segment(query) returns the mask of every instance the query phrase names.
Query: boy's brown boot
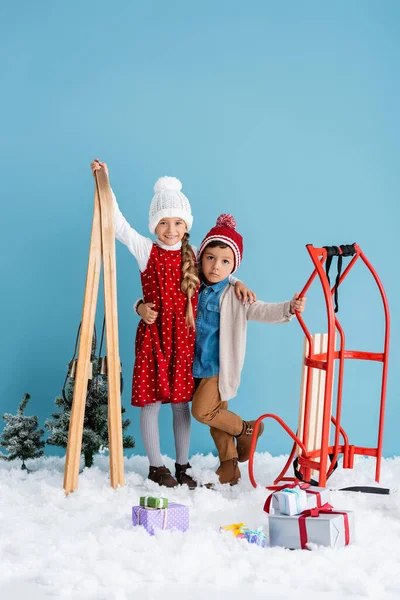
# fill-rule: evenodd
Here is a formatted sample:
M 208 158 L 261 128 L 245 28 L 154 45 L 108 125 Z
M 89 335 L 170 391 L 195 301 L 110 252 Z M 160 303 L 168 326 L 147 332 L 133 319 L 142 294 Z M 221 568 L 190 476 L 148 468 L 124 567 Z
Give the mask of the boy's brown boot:
M 179 483 L 173 477 L 170 471 L 167 467 L 163 466 L 157 467 L 150 466 L 148 478 L 152 481 L 157 482 L 160 486 L 164 486 L 170 488 L 176 487 Z
M 194 489 L 197 487 L 197 483 L 193 480 L 194 479 L 185 472 L 192 467 L 189 463 L 182 465 L 175 463 L 175 476 L 177 481 L 180 485 L 184 485 L 184 484 L 188 485 L 189 489 Z
M 241 476 L 240 470 L 238 466 L 238 458 L 232 458 L 221 462 L 216 472 L 219 478 L 219 482 L 222 484 L 228 483 L 231 485 L 236 485 Z
M 238 436 L 236 436 L 237 442 L 238 462 L 244 462 L 249 460 L 250 454 L 250 449 L 253 437 L 254 425 L 256 421 L 254 420 L 249 422 L 243 421 L 243 428 L 241 434 Z M 261 436 L 264 430 L 264 424 L 262 421 L 259 426 L 257 438 Z

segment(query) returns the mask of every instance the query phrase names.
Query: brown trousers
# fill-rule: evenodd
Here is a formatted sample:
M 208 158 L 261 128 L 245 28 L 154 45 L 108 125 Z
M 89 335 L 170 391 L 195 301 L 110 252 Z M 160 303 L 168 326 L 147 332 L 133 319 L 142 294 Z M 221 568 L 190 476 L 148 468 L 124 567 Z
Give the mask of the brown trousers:
M 210 426 L 210 432 L 218 452 L 220 462 L 238 457 L 235 441 L 235 437 L 241 433 L 243 422 L 241 417 L 227 409 L 228 403 L 221 400 L 218 385 L 218 376 L 209 377 L 200 380 L 192 400 L 192 414 L 195 419 L 202 423 Z

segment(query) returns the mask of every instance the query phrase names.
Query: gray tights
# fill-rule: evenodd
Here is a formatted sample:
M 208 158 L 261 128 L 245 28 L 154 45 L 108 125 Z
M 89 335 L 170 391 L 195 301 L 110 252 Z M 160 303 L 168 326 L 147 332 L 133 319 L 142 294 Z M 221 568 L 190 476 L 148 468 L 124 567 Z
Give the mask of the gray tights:
M 159 414 L 162 402 L 157 402 L 145 406 L 141 410 L 140 421 L 140 425 L 143 443 L 151 466 L 158 467 L 163 465 L 160 449 L 159 424 Z M 173 425 L 177 463 L 183 465 L 187 463 L 188 459 L 190 439 L 190 429 L 191 419 L 189 405 L 186 401 L 178 404 L 171 404 L 173 415 Z

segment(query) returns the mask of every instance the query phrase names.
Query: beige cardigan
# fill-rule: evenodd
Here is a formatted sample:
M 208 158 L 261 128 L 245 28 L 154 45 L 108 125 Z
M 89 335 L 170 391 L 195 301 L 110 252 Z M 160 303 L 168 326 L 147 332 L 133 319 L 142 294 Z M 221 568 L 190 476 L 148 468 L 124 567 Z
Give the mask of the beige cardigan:
M 221 399 L 226 401 L 235 397 L 240 383 L 241 373 L 244 362 L 246 344 L 247 320 L 271 323 L 283 323 L 288 322 L 294 317 L 290 312 L 290 302 L 276 303 L 268 303 L 260 301 L 245 305 L 236 297 L 234 288 L 228 285 L 222 294 L 220 300 L 220 356 L 219 389 Z

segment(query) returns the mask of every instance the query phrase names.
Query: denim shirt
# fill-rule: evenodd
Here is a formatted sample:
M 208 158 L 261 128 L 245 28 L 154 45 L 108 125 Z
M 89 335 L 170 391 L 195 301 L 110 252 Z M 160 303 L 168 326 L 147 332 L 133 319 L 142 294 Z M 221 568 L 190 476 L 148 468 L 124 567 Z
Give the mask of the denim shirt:
M 229 279 L 227 278 L 222 281 L 208 286 L 204 283 L 201 284 L 196 319 L 196 329 L 195 350 L 193 368 L 193 376 L 196 378 L 208 378 L 219 374 L 219 356 L 220 310 L 220 298 L 224 290 L 229 283 Z

